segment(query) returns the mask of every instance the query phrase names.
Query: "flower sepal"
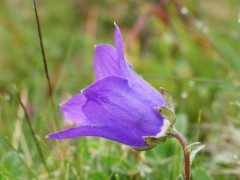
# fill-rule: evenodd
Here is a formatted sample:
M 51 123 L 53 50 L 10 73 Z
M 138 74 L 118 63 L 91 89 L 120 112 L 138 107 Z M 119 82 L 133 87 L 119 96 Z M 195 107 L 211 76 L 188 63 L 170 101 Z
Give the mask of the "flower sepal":
M 164 136 L 159 138 L 150 136 L 148 137 L 144 137 L 144 140 L 147 145 L 152 146 L 156 146 L 156 145 L 164 143 L 167 139 L 168 137 L 168 135 Z
M 169 120 L 172 126 L 176 121 L 176 118 L 175 113 L 171 110 L 165 107 L 156 107 L 155 110 L 165 119 Z
M 174 133 L 174 123 L 176 122 L 175 109 L 174 101 L 172 96 L 166 89 L 162 88 L 160 88 L 160 91 L 166 102 L 168 107 L 155 107 L 155 109 L 159 114 L 159 115 L 163 117 L 164 121 L 164 123 L 163 127 L 159 133 L 155 136 L 145 136 L 143 137 L 144 141 L 148 146 L 148 148 L 142 149 L 140 150 L 147 150 L 152 148 L 156 146 L 157 145 L 164 143 L 167 139 L 172 137 Z M 136 149 L 138 150 L 139 149 L 135 148 Z
M 152 146 L 140 147 L 133 147 L 133 149 L 135 149 L 137 151 L 146 151 L 154 148 L 155 146 L 156 145 Z
M 170 138 L 171 135 L 169 134 L 165 136 L 163 136 L 158 138 L 154 136 L 144 136 L 143 138 L 144 142 L 149 146 L 143 147 L 133 147 L 135 150 L 140 151 L 146 151 L 152 149 L 156 146 L 163 143 L 169 138 Z
M 174 114 L 175 112 L 175 105 L 173 97 L 169 91 L 161 87 L 160 88 L 160 92 L 166 102 L 168 106 L 168 109 L 172 111 Z
M 157 145 L 164 143 L 167 139 L 172 137 L 174 133 L 174 128 L 173 126 L 176 120 L 175 114 L 171 111 L 168 109 L 164 107 L 159 107 L 155 109 L 159 109 L 161 113 L 160 114 L 164 119 L 164 125 L 165 127 L 155 136 L 144 136 L 143 139 L 146 144 L 150 147 L 152 147 L 148 149 L 150 149 L 156 146 Z

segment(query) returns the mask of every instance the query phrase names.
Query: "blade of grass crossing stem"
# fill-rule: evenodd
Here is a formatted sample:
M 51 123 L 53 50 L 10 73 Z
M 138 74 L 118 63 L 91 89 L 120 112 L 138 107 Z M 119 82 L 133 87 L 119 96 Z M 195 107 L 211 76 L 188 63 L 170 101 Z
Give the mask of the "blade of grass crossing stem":
M 17 96 L 20 104 L 24 112 L 27 122 L 28 125 L 32 136 L 36 145 L 39 155 L 44 166 L 47 171 L 48 172 L 49 172 L 44 156 L 41 148 L 35 135 L 35 133 L 33 129 L 32 125 L 30 121 L 30 119 L 28 115 L 27 111 L 24 105 L 18 92 L 17 90 Z

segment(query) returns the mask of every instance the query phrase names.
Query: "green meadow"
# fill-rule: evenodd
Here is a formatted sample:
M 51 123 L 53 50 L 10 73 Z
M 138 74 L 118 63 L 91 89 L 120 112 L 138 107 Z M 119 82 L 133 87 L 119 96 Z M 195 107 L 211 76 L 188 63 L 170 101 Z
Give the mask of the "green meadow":
M 136 72 L 157 89 L 163 87 L 171 92 L 175 99 L 177 120 L 176 127 L 184 136 L 189 144 L 200 141 L 206 147 L 196 155 L 192 165 L 191 176 L 193 180 L 234 180 L 239 178 L 240 174 L 240 21 L 240 5 L 238 0 L 189 0 L 183 1 L 177 0 L 151 1 L 137 0 L 103 0 L 37 1 L 37 7 L 42 32 L 42 36 L 52 89 L 52 96 L 50 96 L 39 41 L 33 5 L 31 0 L 0 0 L 0 176 L 0 180 L 23 179 L 90 179 L 95 180 L 102 179 L 131 180 L 140 179 L 159 180 L 179 179 L 184 167 L 182 147 L 175 139 L 170 139 L 153 149 L 142 152 L 138 152 L 127 146 L 106 139 L 90 137 L 57 141 L 44 138 L 49 134 L 57 130 L 56 123 L 62 130 L 75 126 L 61 116 L 59 105 L 94 82 L 93 60 L 94 52 L 94 46 L 98 44 L 114 44 L 114 21 L 118 24 L 122 32 L 126 56 Z M 24 112 L 18 97 L 19 97 L 26 111 Z

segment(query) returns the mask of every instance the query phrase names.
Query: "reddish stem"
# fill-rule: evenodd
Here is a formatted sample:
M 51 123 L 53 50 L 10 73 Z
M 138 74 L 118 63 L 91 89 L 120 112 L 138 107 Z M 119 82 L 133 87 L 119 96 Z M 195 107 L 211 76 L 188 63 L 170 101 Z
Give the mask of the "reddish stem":
M 190 180 L 190 151 L 186 149 L 187 145 L 187 143 L 183 136 L 176 130 L 174 130 L 174 132 L 173 137 L 177 139 L 180 143 L 182 147 L 184 153 L 185 169 L 185 180 Z

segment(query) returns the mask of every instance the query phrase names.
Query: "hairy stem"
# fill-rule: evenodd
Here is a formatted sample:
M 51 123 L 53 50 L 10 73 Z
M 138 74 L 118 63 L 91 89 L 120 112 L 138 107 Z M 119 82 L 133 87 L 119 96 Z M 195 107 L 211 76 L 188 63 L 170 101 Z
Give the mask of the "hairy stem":
M 59 127 L 59 126 L 56 113 L 55 108 L 55 104 L 53 98 L 53 90 L 52 90 L 50 78 L 48 70 L 47 62 L 43 44 L 41 30 L 40 23 L 38 15 L 37 6 L 35 0 L 32 0 L 33 4 L 33 6 L 35 14 L 36 21 L 38 34 L 39 40 L 42 56 L 44 66 L 45 74 L 48 84 L 48 88 L 51 104 L 52 109 L 54 117 L 55 125 L 58 131 Z
M 174 130 L 173 137 L 177 139 L 180 143 L 182 147 L 184 155 L 185 167 L 185 180 L 190 180 L 190 151 L 187 146 L 187 142 L 186 141 L 180 133 L 176 130 Z

